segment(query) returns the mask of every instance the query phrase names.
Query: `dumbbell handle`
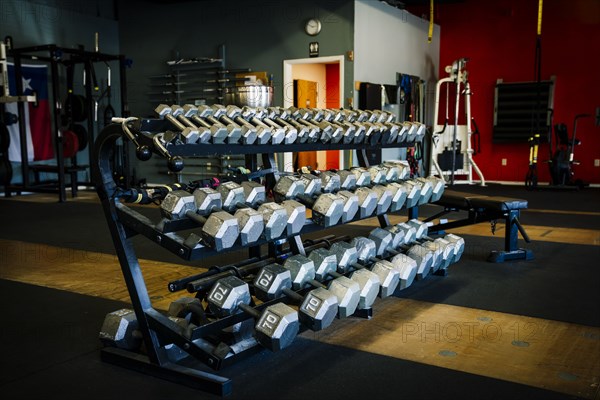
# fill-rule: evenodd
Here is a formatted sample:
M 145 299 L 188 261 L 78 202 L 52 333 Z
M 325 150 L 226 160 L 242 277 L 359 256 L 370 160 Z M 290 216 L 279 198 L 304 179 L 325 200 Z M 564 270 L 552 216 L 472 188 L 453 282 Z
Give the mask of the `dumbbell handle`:
M 269 264 L 281 261 L 292 254 L 291 251 L 280 255 L 277 257 L 273 257 L 253 263 L 241 266 L 242 267 L 237 268 L 237 272 L 233 269 L 197 279 L 187 284 L 187 290 L 191 293 L 207 290 L 218 280 L 225 277 L 239 274 L 246 275 Z M 305 251 L 308 252 L 320 248 L 325 247 L 333 243 L 340 241 L 345 241 L 351 239 L 347 236 L 342 236 L 337 238 L 328 238 L 322 239 L 316 243 L 309 246 L 305 247 Z
M 181 131 L 182 131 L 187 127 L 175 117 L 171 114 L 165 114 L 164 117 L 164 119 L 168 120 L 174 127 Z
M 190 117 L 198 126 L 201 126 L 206 128 L 209 129 L 213 126 L 198 116 L 196 115 L 194 115 Z
M 261 261 L 261 258 L 256 257 L 252 257 L 238 264 L 231 264 L 223 266 L 218 266 L 210 267 L 208 271 L 203 273 L 194 275 L 187 277 L 175 280 L 168 283 L 168 290 L 171 292 L 175 292 L 186 289 L 187 284 L 203 277 L 214 275 L 226 270 Z
M 207 222 L 207 218 L 196 213 L 196 212 L 189 210 L 187 211 L 186 212 L 186 216 L 191 219 L 195 222 L 201 226 L 202 226 Z
M 261 315 L 261 313 L 249 305 L 244 303 L 242 303 L 238 305 L 238 306 L 240 310 L 249 315 L 255 319 L 259 319 Z
M 284 288 L 282 291 L 283 294 L 291 299 L 296 302 L 302 302 L 304 299 L 304 297 L 298 293 L 293 290 L 289 288 Z
M 235 121 L 225 114 L 224 114 L 220 116 L 220 121 L 224 122 L 225 123 L 233 125 L 241 128 L 241 125 L 235 122 Z
M 188 127 L 194 129 L 198 129 L 198 126 L 197 126 L 189 120 L 186 116 L 182 114 L 178 114 L 176 118 L 183 124 Z

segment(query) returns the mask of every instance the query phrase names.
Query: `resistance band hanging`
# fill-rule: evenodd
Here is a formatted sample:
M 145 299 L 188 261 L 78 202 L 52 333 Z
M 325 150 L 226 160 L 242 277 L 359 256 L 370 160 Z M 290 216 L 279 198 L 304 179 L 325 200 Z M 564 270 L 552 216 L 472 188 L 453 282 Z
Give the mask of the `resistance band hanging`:
M 432 41 L 433 32 L 434 24 L 434 0 L 430 0 L 430 17 L 428 35 L 428 43 L 431 43 Z
M 542 60 L 541 55 L 542 48 L 541 37 L 542 18 L 543 0 L 539 0 L 538 7 L 538 12 L 536 38 L 536 43 L 534 63 L 534 74 L 536 81 L 536 97 L 535 122 L 533 120 L 531 124 L 535 123 L 534 134 L 529 139 L 530 147 L 528 171 L 525 178 L 525 186 L 529 189 L 535 189 L 538 183 L 537 160 L 538 151 L 540 139 L 540 119 L 541 97 L 541 64 Z

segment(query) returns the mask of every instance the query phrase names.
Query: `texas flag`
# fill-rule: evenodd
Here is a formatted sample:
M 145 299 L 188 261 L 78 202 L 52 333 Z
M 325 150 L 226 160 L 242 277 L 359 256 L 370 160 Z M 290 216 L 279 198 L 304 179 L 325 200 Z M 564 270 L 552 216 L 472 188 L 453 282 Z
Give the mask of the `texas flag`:
M 28 161 L 37 161 L 50 159 L 54 157 L 51 129 L 51 122 L 48 95 L 48 69 L 46 65 L 22 65 L 22 73 L 23 95 L 31 95 L 35 92 L 37 96 L 37 103 L 24 103 L 24 119 L 26 127 L 27 151 Z M 21 145 L 19 129 L 17 103 L 7 103 L 5 109 L 5 121 L 10 134 L 9 160 L 15 162 L 21 162 Z M 9 87 L 11 96 L 17 95 L 15 80 L 14 64 L 8 62 Z

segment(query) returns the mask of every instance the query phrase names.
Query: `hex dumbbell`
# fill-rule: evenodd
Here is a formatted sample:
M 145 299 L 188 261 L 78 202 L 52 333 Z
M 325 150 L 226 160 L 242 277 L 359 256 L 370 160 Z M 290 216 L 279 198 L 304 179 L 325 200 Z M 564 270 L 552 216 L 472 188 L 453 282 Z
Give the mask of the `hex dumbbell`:
M 281 236 L 285 230 L 288 235 L 294 235 L 300 233 L 306 221 L 306 210 L 305 206 L 294 200 L 285 200 L 281 204 L 273 203 L 266 203 L 266 191 L 263 185 L 252 181 L 244 181 L 241 185 L 234 182 L 227 182 L 223 183 L 217 187 L 217 191 L 221 194 L 223 209 L 230 211 L 234 210 L 238 208 L 242 209 L 250 207 L 256 209 L 264 216 L 265 230 L 264 236 L 268 240 L 272 240 Z M 275 210 L 284 209 L 287 218 L 283 218 L 283 214 Z M 279 228 L 283 223 L 284 229 Z
M 270 142 L 271 136 L 271 129 L 266 129 L 261 126 L 256 126 L 252 124 L 242 117 L 242 109 L 236 106 L 232 105 L 228 105 L 226 111 L 226 115 L 232 120 L 236 123 L 241 126 L 245 126 L 249 130 L 255 132 L 257 138 L 255 144 L 266 144 Z
M 238 124 L 227 116 L 227 108 L 220 104 L 212 104 L 213 113 L 213 117 L 225 125 L 229 129 L 239 129 L 240 133 L 240 137 L 239 142 L 243 144 L 253 144 L 256 142 L 257 136 L 255 129 L 249 129 L 247 126 Z
M 257 275 L 253 283 L 257 297 L 265 301 L 279 298 L 285 295 L 292 300 L 299 303 L 299 318 L 301 323 L 312 330 L 317 331 L 327 328 L 333 321 L 337 313 L 338 304 L 337 297 L 323 286 L 314 281 L 313 283 L 317 288 L 309 291 L 304 297 L 294 290 L 301 290 L 314 279 L 314 265 L 311 271 L 304 261 L 297 260 L 292 256 L 286 260 L 284 266 L 277 264 L 270 264 L 262 268 Z
M 354 219 L 359 209 L 359 199 L 357 195 L 347 190 L 339 190 L 336 194 L 344 203 L 341 219 L 342 223 L 346 223 Z M 316 194 L 323 192 L 322 187 L 322 178 L 308 171 L 305 171 L 298 176 L 304 185 L 304 194 L 312 197 Z
M 312 219 L 314 223 L 327 227 L 332 226 L 337 224 L 341 218 L 344 211 L 344 200 L 338 196 L 330 193 L 321 194 L 317 197 L 311 197 L 304 194 L 304 183 L 298 178 L 291 175 L 285 175 L 280 177 L 273 190 L 276 195 L 281 199 L 296 199 L 312 209 Z
M 255 335 L 258 342 L 265 347 L 273 351 L 277 351 L 290 346 L 299 332 L 299 322 L 298 313 L 290 307 L 282 303 L 276 303 L 265 308 L 261 313 L 250 306 L 251 298 L 249 287 L 247 283 L 235 276 L 219 279 L 207 294 L 207 301 L 210 309 L 216 316 L 226 316 L 243 312 L 256 320 L 255 329 Z
M 222 211 L 212 212 L 213 209 L 205 213 L 201 208 L 202 204 L 197 202 L 196 192 L 206 189 L 213 190 L 208 188 L 196 189 L 195 195 L 183 190 L 178 190 L 170 192 L 161 203 L 161 213 L 166 217 L 173 220 L 177 219 L 190 218 L 202 227 L 201 238 L 210 246 L 218 251 L 228 248 L 233 247 L 239 235 L 239 230 L 238 219 L 230 214 Z
M 173 114 L 173 110 L 169 106 L 164 104 L 160 104 L 155 110 L 156 114 L 162 119 L 168 120 L 174 128 L 178 130 L 181 138 L 184 143 L 189 143 L 193 144 L 198 142 L 205 143 L 207 138 L 206 134 L 204 130 L 201 132 L 195 127 L 186 126 L 176 118 Z
M 200 109 L 192 104 L 187 104 L 182 107 L 183 113 L 182 115 L 200 129 L 208 130 L 210 133 L 210 142 L 214 144 L 223 144 L 227 138 L 228 132 L 226 128 L 221 124 L 212 124 L 206 121 L 203 117 L 211 116 L 206 108 Z
M 269 130 L 271 133 L 270 143 L 275 144 L 279 144 L 283 142 L 285 138 L 285 130 L 281 127 L 276 124 L 271 126 L 265 123 L 262 119 L 267 116 L 265 112 L 253 107 L 243 106 L 241 113 L 242 118 L 243 118 L 258 128 L 259 127 L 266 131 Z

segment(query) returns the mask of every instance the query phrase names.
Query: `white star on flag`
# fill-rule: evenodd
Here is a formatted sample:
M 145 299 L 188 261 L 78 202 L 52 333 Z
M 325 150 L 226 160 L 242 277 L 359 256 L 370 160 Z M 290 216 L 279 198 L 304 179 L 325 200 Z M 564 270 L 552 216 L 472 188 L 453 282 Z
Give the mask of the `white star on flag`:
M 35 90 L 31 87 L 30 83 L 32 79 L 25 79 L 23 76 L 22 80 L 23 88 L 23 92 L 24 92 L 28 90 L 34 91 L 32 90 Z

